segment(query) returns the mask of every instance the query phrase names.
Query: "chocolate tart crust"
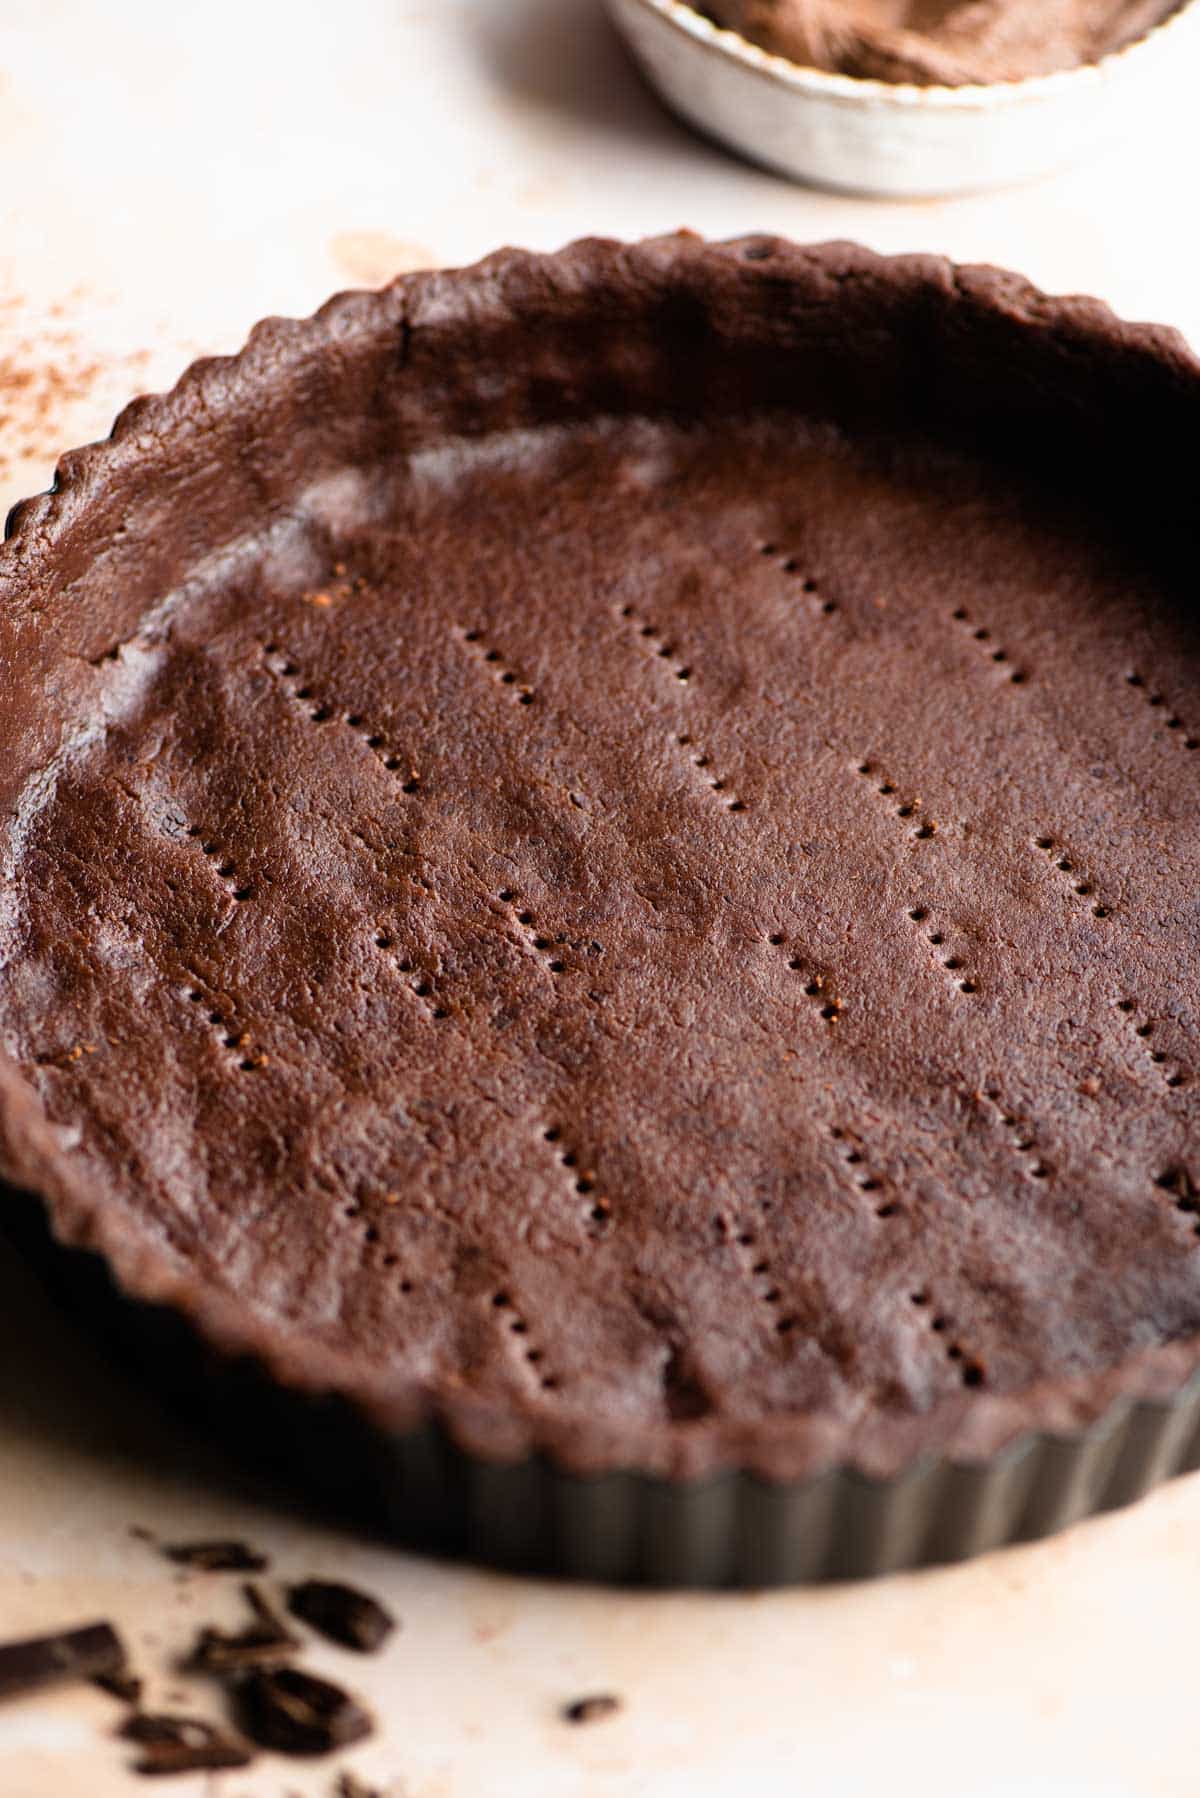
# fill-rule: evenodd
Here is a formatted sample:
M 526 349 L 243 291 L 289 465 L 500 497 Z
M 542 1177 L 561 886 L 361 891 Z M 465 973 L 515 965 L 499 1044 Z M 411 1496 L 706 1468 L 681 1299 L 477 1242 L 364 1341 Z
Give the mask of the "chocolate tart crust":
M 1192 1184 L 1200 1042 L 1196 1021 L 1199 689 L 1188 605 L 1200 535 L 1183 444 L 1200 415 L 1200 368 L 1175 332 L 1125 324 L 1092 300 L 1049 299 L 1003 271 L 760 238 L 711 245 L 684 234 L 632 246 L 594 241 L 336 297 L 310 321 L 265 321 L 237 358 L 195 364 L 169 395 L 134 401 L 106 441 L 64 456 L 52 491 L 13 510 L 0 580 L 0 802 L 8 895 L 0 945 L 0 1168 L 13 1190 L 41 1198 L 58 1242 L 100 1255 L 129 1299 L 177 1314 L 218 1357 L 255 1362 L 278 1387 L 344 1400 L 383 1437 L 434 1429 L 498 1473 L 540 1456 L 560 1474 L 803 1480 L 835 1466 L 890 1480 L 941 1458 L 978 1463 L 1035 1432 L 1082 1432 L 1124 1400 L 1171 1401 L 1200 1362 L 1200 1255 Z

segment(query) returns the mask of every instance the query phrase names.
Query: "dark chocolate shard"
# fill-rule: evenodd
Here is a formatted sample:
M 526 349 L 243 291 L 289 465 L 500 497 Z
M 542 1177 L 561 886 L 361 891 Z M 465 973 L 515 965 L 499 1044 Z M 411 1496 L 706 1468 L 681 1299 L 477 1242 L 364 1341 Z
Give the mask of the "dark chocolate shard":
M 149 1776 L 247 1767 L 255 1757 L 251 1746 L 227 1730 L 205 1720 L 171 1714 L 138 1713 L 121 1726 L 117 1734 L 142 1746 L 146 1752 L 134 1765 L 134 1772 Z
M 126 1650 L 110 1623 L 100 1622 L 47 1636 L 0 1644 L 0 1698 L 32 1691 L 44 1686 L 65 1681 L 82 1681 L 121 1674 L 126 1668 Z
M 253 1614 L 253 1622 L 244 1630 L 232 1634 L 208 1626 L 202 1629 L 185 1664 L 189 1670 L 220 1675 L 248 1671 L 256 1668 L 276 1666 L 292 1657 L 299 1649 L 301 1643 L 289 1631 L 283 1620 L 256 1586 L 248 1584 L 242 1589 Z
M 302 1756 L 320 1755 L 363 1739 L 373 1731 L 373 1719 L 355 1699 L 332 1683 L 293 1667 L 253 1673 L 244 1683 L 240 1692 L 243 1724 L 251 1738 L 260 1745 L 287 1754 Z
M 365 1653 L 379 1650 L 396 1627 L 395 1619 L 379 1601 L 369 1594 L 342 1583 L 310 1580 L 290 1588 L 287 1597 L 288 1608 L 294 1615 L 334 1642 Z
M 270 1566 L 268 1558 L 245 1543 L 233 1540 L 215 1540 L 189 1543 L 180 1543 L 164 1546 L 163 1553 L 174 1562 L 192 1569 L 203 1571 L 262 1572 Z
M 594 1694 L 577 1699 L 564 1708 L 563 1715 L 566 1720 L 574 1724 L 584 1724 L 600 1720 L 616 1713 L 621 1707 L 621 1700 L 613 1694 Z

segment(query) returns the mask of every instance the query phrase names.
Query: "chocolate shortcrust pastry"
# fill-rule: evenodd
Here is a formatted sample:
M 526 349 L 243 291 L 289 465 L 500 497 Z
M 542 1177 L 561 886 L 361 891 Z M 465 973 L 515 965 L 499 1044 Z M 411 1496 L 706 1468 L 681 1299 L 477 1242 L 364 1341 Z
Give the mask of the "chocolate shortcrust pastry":
M 176 1308 L 219 1350 L 257 1356 L 283 1385 L 345 1394 L 382 1430 L 439 1418 L 477 1456 L 543 1451 L 576 1472 L 631 1466 L 671 1475 L 735 1464 L 790 1478 L 839 1457 L 884 1472 L 929 1449 L 988 1452 L 1026 1426 L 1063 1427 L 1099 1415 L 1119 1393 L 1171 1391 L 1200 1361 L 1200 684 L 1195 493 L 1176 453 L 1200 420 L 1200 372 L 1180 339 L 987 270 L 760 239 L 713 246 L 682 236 L 631 247 L 593 242 L 338 298 L 312 321 L 261 326 L 240 359 L 198 365 L 167 398 L 135 402 L 109 442 L 63 459 L 56 491 L 18 510 L 0 585 L 2 896 L 0 900 L 0 1165 L 12 1185 L 43 1194 L 60 1238 L 100 1249 L 129 1294 Z
M 955 86 L 1015 81 L 1094 63 L 1138 40 L 1180 8 L 1180 0 L 707 0 L 698 10 L 770 51 L 804 65 L 857 77 L 904 84 Z

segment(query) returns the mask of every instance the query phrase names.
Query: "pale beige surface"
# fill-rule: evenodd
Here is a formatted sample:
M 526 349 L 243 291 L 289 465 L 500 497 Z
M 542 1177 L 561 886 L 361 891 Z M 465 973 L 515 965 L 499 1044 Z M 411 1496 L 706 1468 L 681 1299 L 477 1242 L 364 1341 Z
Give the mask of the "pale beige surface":
M 1191 218 L 1200 129 L 1196 108 L 1165 110 L 1160 130 L 1055 183 L 983 200 L 896 207 L 808 193 L 736 164 L 667 122 L 630 73 L 591 0 L 404 0 L 104 7 L 63 0 L 6 0 L 0 16 L 0 504 L 46 483 L 56 449 L 103 432 L 123 397 L 171 379 L 191 353 L 233 348 L 259 313 L 308 311 L 337 286 L 378 282 L 402 267 L 469 258 L 507 240 L 548 247 L 590 229 L 630 236 L 686 223 L 718 235 L 758 228 L 1008 262 L 1054 289 L 1096 290 L 1128 314 L 1178 323 L 1200 342 L 1200 252 Z M 963 1569 L 832 1592 L 672 1599 L 536 1586 L 401 1556 L 330 1534 L 241 1489 L 96 1360 L 0 1252 L 0 1636 L 111 1614 L 149 1670 L 161 1670 L 198 1621 L 233 1615 L 233 1580 L 178 1580 L 129 1526 L 175 1535 L 235 1533 L 271 1549 L 279 1574 L 346 1573 L 389 1593 L 406 1626 L 384 1657 L 364 1662 L 329 1648 L 311 1658 L 376 1701 L 386 1727 L 348 1763 L 410 1798 L 586 1798 L 938 1794 L 1124 1798 L 1197 1794 L 1193 1620 L 1200 1615 L 1200 1482 L 1180 1481 L 1131 1513 Z M 113 1798 L 139 1790 L 108 1730 L 118 1707 L 96 1692 L 67 1692 L 0 1708 L 0 1798 Z M 332 1792 L 332 1771 L 265 1760 L 249 1773 L 168 1782 L 179 1798 L 267 1798 Z M 625 1696 L 621 1717 L 574 1732 L 556 1718 L 561 1701 L 598 1688 Z

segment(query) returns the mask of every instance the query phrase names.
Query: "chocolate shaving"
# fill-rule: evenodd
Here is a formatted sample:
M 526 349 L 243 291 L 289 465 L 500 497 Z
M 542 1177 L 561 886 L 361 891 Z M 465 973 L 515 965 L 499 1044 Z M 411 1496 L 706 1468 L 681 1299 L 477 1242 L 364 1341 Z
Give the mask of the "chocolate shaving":
M 0 1698 L 33 1691 L 50 1684 L 66 1681 L 82 1681 L 121 1674 L 126 1668 L 126 1651 L 110 1623 L 101 1622 L 52 1635 L 0 1644 Z
M 243 1724 L 251 1738 L 262 1746 L 297 1756 L 320 1755 L 363 1739 L 373 1731 L 373 1721 L 357 1701 L 337 1686 L 293 1667 L 253 1673 L 241 1688 Z
M 275 1666 L 294 1655 L 301 1645 L 257 1586 L 249 1583 L 243 1587 L 244 1596 L 254 1615 L 254 1621 L 245 1629 L 236 1633 L 227 1633 L 208 1626 L 202 1629 L 185 1664 L 189 1670 L 219 1675 Z
M 162 1549 L 165 1556 L 178 1564 L 200 1571 L 243 1572 L 264 1572 L 269 1566 L 269 1559 L 243 1542 L 231 1540 L 221 1540 L 167 1545 Z
M 574 1724 L 584 1724 L 600 1720 L 612 1715 L 621 1708 L 621 1700 L 613 1694 L 595 1694 L 578 1699 L 565 1707 L 563 1713 L 565 1719 Z
M 204 1720 L 168 1714 L 138 1713 L 121 1726 L 117 1734 L 142 1746 L 146 1751 L 142 1758 L 134 1763 L 134 1771 L 147 1776 L 175 1774 L 194 1771 L 242 1768 L 250 1765 L 255 1755 L 249 1745 L 225 1730 Z
M 287 1597 L 288 1609 L 297 1617 L 334 1642 L 365 1653 L 377 1651 L 396 1628 L 395 1620 L 379 1601 L 367 1593 L 341 1583 L 310 1580 L 290 1588 Z

